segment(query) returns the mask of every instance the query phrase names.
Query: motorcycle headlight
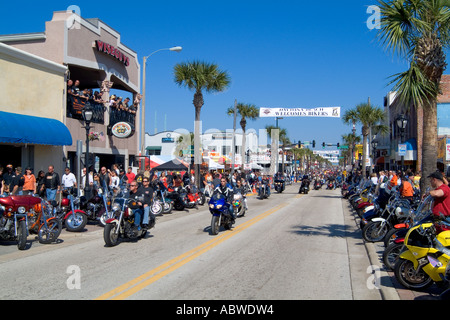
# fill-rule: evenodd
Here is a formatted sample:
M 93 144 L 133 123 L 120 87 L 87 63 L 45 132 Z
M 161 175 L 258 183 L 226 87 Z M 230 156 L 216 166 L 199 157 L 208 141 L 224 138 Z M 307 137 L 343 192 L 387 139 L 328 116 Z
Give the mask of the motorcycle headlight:
M 24 214 L 26 211 L 25 207 L 22 206 L 18 208 L 18 213 L 20 214 Z
M 214 208 L 214 204 L 210 204 L 209 206 L 212 210 Z
M 112 209 L 112 211 L 120 211 L 121 208 L 119 204 L 118 203 L 114 203 L 116 204 L 113 204 Z
M 218 205 L 216 206 L 217 208 L 218 209 L 222 208 L 222 205 Z

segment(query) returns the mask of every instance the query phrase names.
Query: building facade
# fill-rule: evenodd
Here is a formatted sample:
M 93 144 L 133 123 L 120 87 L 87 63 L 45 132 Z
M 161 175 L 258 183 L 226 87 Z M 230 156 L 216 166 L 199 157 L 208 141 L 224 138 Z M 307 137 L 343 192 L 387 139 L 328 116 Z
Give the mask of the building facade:
M 81 141 L 85 152 L 87 136 L 82 112 L 87 106 L 94 111 L 91 127 L 92 139 L 89 143 L 91 160 L 89 164 L 95 169 L 117 163 L 126 167 L 131 164 L 139 153 L 140 121 L 139 113 L 140 93 L 140 66 L 136 52 L 124 45 L 118 32 L 98 19 L 85 19 L 70 11 L 53 12 L 52 20 L 45 23 L 45 31 L 38 33 L 7 35 L 0 36 L 0 43 L 52 62 L 65 69 L 65 73 L 59 77 L 57 84 L 42 81 L 44 88 L 36 89 L 32 86 L 28 87 L 21 85 L 22 89 L 39 93 L 40 97 L 47 99 L 49 95 L 60 95 L 55 101 L 53 113 L 68 128 L 72 137 L 72 143 L 63 147 L 62 165 L 74 168 L 77 156 L 77 141 Z M 110 92 L 115 89 L 129 96 L 130 109 L 125 112 L 111 107 L 111 98 L 115 98 Z M 101 96 L 100 100 L 85 99 L 73 94 L 67 84 L 69 80 L 79 81 L 78 89 L 82 90 L 87 89 L 93 93 L 97 91 Z M 47 105 L 34 103 L 30 101 L 28 107 L 38 114 L 48 113 Z M 31 75 L 33 71 L 28 68 L 24 73 L 25 77 Z M 130 111 L 134 105 L 134 113 Z

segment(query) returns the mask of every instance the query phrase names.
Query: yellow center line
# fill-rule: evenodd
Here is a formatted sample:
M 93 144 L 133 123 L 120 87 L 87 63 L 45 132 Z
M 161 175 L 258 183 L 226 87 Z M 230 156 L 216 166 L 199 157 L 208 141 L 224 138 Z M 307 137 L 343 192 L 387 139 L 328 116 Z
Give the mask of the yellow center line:
M 106 293 L 95 299 L 96 300 L 104 300 L 108 299 L 119 300 L 125 299 L 179 268 L 232 237 L 253 225 L 263 219 L 278 211 L 288 204 L 282 204 L 272 209 L 267 211 L 236 227 L 232 230 L 225 232 L 211 240 L 173 259 L 154 269 L 149 271 L 138 277 Z

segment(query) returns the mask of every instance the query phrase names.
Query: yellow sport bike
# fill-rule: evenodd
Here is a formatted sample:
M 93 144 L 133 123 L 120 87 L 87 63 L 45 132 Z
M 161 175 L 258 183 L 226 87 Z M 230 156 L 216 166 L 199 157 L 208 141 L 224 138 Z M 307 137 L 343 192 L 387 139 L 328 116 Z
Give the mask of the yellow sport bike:
M 436 229 L 434 223 L 424 223 L 411 228 L 406 235 L 404 242 L 404 250 L 399 256 L 394 269 L 397 280 L 407 289 L 420 291 L 428 287 L 434 283 L 443 284 L 448 283 L 450 279 L 450 264 L 448 263 L 450 259 L 450 231 L 443 231 L 436 235 Z

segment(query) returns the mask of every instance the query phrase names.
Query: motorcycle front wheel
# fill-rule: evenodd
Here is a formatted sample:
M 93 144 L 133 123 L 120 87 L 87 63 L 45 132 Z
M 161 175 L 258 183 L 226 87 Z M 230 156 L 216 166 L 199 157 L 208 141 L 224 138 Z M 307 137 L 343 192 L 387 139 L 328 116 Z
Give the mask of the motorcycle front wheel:
M 386 222 L 383 226 L 381 221 L 374 222 L 372 221 L 365 225 L 362 231 L 362 235 L 364 239 L 368 242 L 378 242 L 383 241 L 386 234 L 389 230 L 389 226 Z
M 403 286 L 407 289 L 420 291 L 425 289 L 432 285 L 434 281 L 421 269 L 415 271 L 413 262 L 405 259 L 399 258 L 395 265 L 394 271 L 396 278 L 402 286 Z
M 106 224 L 104 228 L 104 240 L 107 247 L 112 247 L 117 245 L 119 241 L 119 234 L 117 233 L 115 233 L 116 226 L 117 225 L 109 223 L 111 224 Z
M 25 220 L 21 220 L 20 222 L 19 220 L 17 232 L 18 248 L 20 250 L 24 250 L 26 249 L 27 233 L 27 225 Z
M 59 236 L 62 230 L 62 224 L 61 220 L 57 219 L 53 219 L 49 221 L 47 221 L 47 228 L 43 223 L 39 229 L 38 234 L 38 238 L 40 243 L 44 244 L 48 244 L 52 242 L 55 242 Z
M 173 202 L 164 202 L 163 209 L 163 213 L 168 214 L 172 213 L 173 207 Z
M 383 262 L 388 270 L 392 271 L 393 270 L 394 270 L 397 259 L 401 253 L 403 248 L 403 243 L 391 243 L 383 252 Z
M 75 212 L 70 214 L 65 221 L 65 225 L 67 230 L 73 232 L 79 232 L 83 231 L 87 223 L 87 216 L 84 214 L 79 212 Z
M 151 206 L 151 212 L 155 215 L 160 215 L 163 211 L 163 207 L 160 202 L 161 201 L 154 201 L 152 205 Z
M 220 217 L 218 216 L 213 215 L 212 217 L 211 224 L 211 234 L 213 235 L 217 235 L 219 233 L 220 225 Z

